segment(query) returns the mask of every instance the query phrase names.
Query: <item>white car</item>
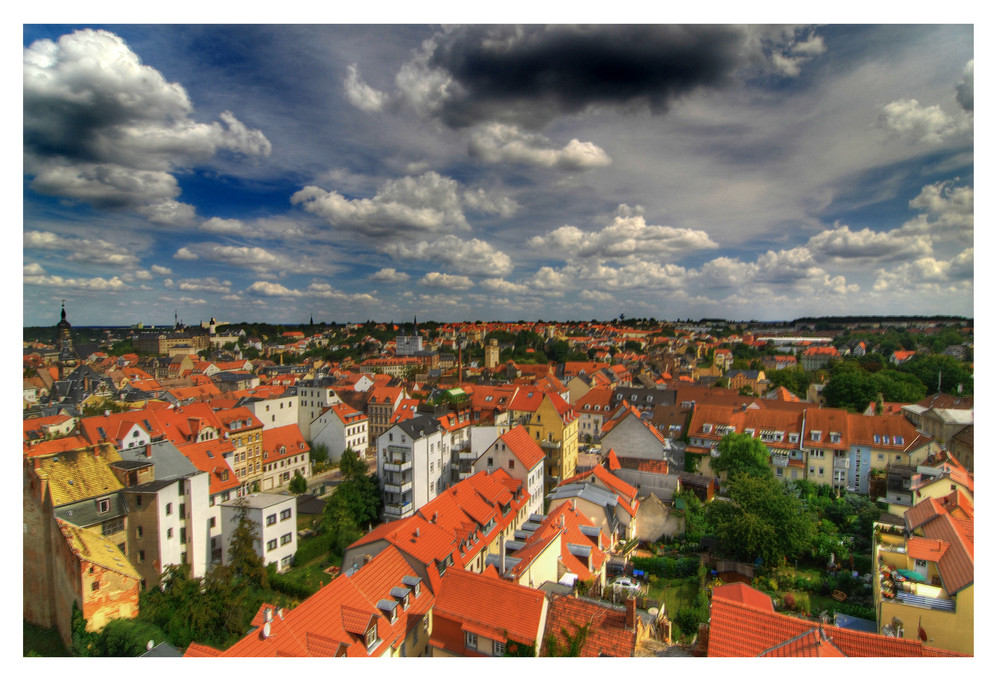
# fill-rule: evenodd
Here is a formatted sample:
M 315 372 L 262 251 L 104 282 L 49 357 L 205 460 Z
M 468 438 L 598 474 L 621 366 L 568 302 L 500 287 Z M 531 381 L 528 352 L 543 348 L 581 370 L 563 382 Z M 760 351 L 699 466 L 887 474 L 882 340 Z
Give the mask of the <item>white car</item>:
M 622 575 L 616 578 L 608 584 L 609 586 L 616 591 L 623 591 L 631 595 L 638 593 L 641 589 L 641 585 L 638 581 L 631 577 Z

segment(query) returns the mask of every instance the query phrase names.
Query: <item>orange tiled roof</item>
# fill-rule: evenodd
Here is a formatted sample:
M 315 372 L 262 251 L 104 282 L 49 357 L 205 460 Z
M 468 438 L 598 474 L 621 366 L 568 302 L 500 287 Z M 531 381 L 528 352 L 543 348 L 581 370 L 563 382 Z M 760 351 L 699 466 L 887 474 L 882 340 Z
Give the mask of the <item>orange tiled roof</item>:
M 734 585 L 713 589 L 708 647 L 708 657 L 752 657 L 766 653 L 804 655 L 807 651 L 801 646 L 809 641 L 798 638 L 814 630 L 847 657 L 933 656 L 951 656 L 956 654 L 923 645 L 918 641 L 889 637 L 877 634 L 821 625 L 815 622 L 765 610 L 760 597 L 771 603 L 766 595 L 744 585 L 745 594 L 737 598 L 718 597 L 718 591 Z M 828 648 L 824 653 L 829 654 L 834 651 Z M 756 592 L 759 597 L 745 592 Z
M 464 628 L 497 641 L 511 640 L 521 644 L 534 645 L 544 616 L 545 606 L 545 596 L 544 592 L 452 567 L 447 569 L 441 581 L 441 586 L 434 603 L 434 616 L 460 623 Z
M 218 439 L 194 443 L 175 443 L 179 451 L 198 469 L 209 474 L 209 494 L 213 495 L 237 488 L 241 483 L 234 471 L 226 460 L 226 455 L 231 454 L 235 449 L 231 441 L 223 439 Z
M 297 424 L 287 425 L 263 430 L 262 435 L 263 444 L 262 449 L 264 460 L 269 463 L 300 454 L 309 454 L 310 449 Z
M 548 612 L 545 628 L 545 645 L 542 651 L 542 655 L 548 655 L 548 640 L 553 637 L 558 642 L 563 641 L 562 634 L 564 630 L 572 637 L 582 626 L 589 625 L 589 630 L 583 645 L 579 652 L 580 657 L 610 656 L 615 657 L 630 657 L 634 655 L 637 641 L 636 631 L 627 627 L 625 623 L 625 615 L 623 611 L 600 605 L 569 596 L 554 596 Z
M 499 438 L 514 455 L 526 470 L 530 471 L 544 459 L 545 455 L 538 444 L 531 437 L 527 430 L 522 424 L 503 434 Z

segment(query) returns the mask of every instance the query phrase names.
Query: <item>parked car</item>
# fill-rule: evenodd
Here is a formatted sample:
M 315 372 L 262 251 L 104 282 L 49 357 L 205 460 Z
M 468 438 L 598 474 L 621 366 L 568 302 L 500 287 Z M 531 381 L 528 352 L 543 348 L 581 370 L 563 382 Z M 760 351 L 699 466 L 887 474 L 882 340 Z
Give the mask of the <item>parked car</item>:
M 609 586 L 615 590 L 620 590 L 632 595 L 638 593 L 641 589 L 641 585 L 635 578 L 623 575 L 618 577 L 617 577 L 609 583 Z

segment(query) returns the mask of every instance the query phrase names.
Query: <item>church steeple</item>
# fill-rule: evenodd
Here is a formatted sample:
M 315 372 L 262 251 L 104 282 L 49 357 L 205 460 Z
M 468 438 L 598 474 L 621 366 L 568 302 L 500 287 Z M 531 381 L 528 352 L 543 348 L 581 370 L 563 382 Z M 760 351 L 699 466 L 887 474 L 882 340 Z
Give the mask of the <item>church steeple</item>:
M 59 323 L 57 325 L 57 341 L 59 349 L 58 363 L 60 378 L 64 378 L 69 372 L 79 364 L 79 360 L 75 352 L 73 347 L 71 327 L 67 319 L 65 307 L 65 300 L 63 300 Z

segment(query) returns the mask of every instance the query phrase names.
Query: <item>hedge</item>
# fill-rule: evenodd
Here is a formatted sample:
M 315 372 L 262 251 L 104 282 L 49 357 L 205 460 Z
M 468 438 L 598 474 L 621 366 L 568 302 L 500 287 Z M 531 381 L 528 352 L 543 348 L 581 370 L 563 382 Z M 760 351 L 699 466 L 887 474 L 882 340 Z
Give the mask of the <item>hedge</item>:
M 657 557 L 635 557 L 630 560 L 634 568 L 662 578 L 688 577 L 696 575 L 701 564 L 699 557 L 691 557 L 673 558 L 669 556 L 661 556 Z

